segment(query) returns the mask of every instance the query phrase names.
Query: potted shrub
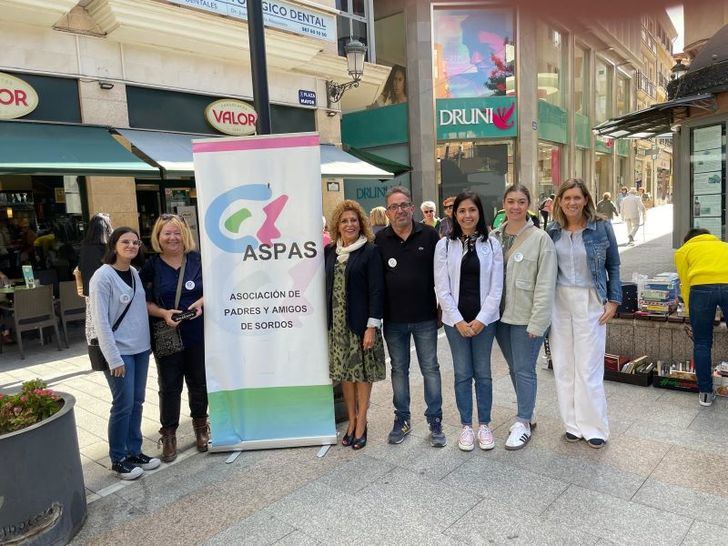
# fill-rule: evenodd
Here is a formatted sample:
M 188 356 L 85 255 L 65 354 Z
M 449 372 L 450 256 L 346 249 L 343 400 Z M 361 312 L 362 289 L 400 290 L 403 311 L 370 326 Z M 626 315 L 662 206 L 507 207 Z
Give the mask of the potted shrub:
M 75 398 L 69 394 L 53 392 L 40 379 L 23 383 L 21 391 L 17 393 L 0 393 L 0 451 L 2 458 L 0 469 L 0 543 L 47 544 L 66 544 L 78 532 L 86 518 L 86 499 L 74 413 Z

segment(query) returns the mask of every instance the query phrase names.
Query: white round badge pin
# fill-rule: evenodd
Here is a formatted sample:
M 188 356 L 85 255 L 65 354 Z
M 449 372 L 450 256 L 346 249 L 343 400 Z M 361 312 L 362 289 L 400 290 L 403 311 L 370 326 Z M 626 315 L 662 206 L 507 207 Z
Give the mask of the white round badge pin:
M 190 280 L 188 280 L 185 284 L 185 288 L 188 290 L 192 290 L 194 289 L 196 285 L 195 285 L 194 281 Z
M 397 265 L 397 260 L 394 258 L 390 258 L 387 263 L 391 268 L 395 268 Z
M 122 294 L 120 297 L 120 302 L 123 304 L 128 304 L 131 300 L 131 296 L 130 296 L 127 294 Z
M 524 259 L 524 255 L 522 253 L 518 252 L 516 252 L 513 257 L 514 261 L 516 262 L 520 262 Z

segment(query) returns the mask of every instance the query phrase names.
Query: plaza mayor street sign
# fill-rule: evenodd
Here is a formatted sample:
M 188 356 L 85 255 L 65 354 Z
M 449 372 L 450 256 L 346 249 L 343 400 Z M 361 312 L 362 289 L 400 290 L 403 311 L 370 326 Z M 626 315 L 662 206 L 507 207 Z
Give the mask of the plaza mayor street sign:
M 205 110 L 205 116 L 209 124 L 222 133 L 233 136 L 242 136 L 254 134 L 256 130 L 257 114 L 253 107 L 243 101 L 232 99 L 222 99 L 214 102 L 207 106 Z
M 38 106 L 38 96 L 33 87 L 23 80 L 14 76 L 0 72 L 0 119 L 14 119 L 22 117 L 32 112 Z
M 455 140 L 477 138 L 501 138 L 517 136 L 517 102 L 515 97 L 497 96 L 493 97 L 437 99 L 436 108 L 437 140 Z

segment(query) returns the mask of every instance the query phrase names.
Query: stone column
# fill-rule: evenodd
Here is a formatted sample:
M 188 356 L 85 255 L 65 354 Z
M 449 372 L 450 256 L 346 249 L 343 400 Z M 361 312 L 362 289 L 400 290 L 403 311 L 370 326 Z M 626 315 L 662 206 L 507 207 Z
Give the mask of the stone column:
M 525 10 L 518 10 L 518 29 L 516 54 L 518 67 L 517 74 L 517 84 L 519 134 L 517 152 L 517 180 L 529 188 L 535 200 L 538 196 L 538 98 L 537 94 L 538 88 L 537 46 L 536 41 L 537 32 L 535 15 Z
M 129 226 L 138 230 L 139 224 L 136 196 L 136 187 L 134 177 L 86 176 L 86 185 L 89 216 L 101 211 L 110 214 L 113 227 Z M 114 127 L 129 127 L 125 85 L 115 82 L 113 89 L 105 90 L 100 88 L 97 81 L 87 81 L 79 80 L 79 95 L 83 123 L 106 125 Z
M 407 87 L 409 106 L 409 133 L 410 159 L 412 168 L 411 177 L 412 201 L 418 206 L 423 200 L 439 201 L 435 172 L 435 151 L 436 141 L 435 130 L 433 70 L 432 63 L 433 49 L 431 35 L 431 3 L 417 0 L 404 0 L 404 8 L 406 28 Z

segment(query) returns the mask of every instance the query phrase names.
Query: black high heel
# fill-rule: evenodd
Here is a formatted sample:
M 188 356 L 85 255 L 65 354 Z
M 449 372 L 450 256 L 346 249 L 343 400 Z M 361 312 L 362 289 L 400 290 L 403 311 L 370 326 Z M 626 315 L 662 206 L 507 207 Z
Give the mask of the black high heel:
M 353 439 L 352 448 L 355 450 L 359 450 L 365 447 L 367 442 L 367 439 L 368 425 L 367 425 L 363 434 L 362 437 Z
M 343 446 L 347 447 L 351 446 L 354 440 L 354 432 L 353 430 L 351 434 L 346 434 L 342 437 L 341 444 Z

